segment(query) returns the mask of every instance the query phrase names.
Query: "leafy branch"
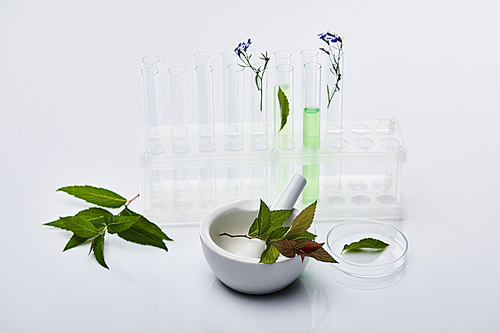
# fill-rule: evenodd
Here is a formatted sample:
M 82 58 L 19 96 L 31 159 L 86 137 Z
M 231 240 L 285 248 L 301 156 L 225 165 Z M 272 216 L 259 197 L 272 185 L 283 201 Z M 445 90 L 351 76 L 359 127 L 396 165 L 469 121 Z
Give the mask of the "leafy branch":
M 242 42 L 236 47 L 234 51 L 238 56 L 243 63 L 238 65 L 244 68 L 250 68 L 254 72 L 255 76 L 255 82 L 257 90 L 260 92 L 260 111 L 264 110 L 263 109 L 263 78 L 268 66 L 268 63 L 270 59 L 266 51 L 265 53 L 261 53 L 260 60 L 264 61 L 262 68 L 261 66 L 255 67 L 250 61 L 252 54 L 247 53 L 247 50 L 252 43 L 250 37 L 247 42 Z
M 250 227 L 247 234 L 243 235 L 232 235 L 225 232 L 220 234 L 220 236 L 255 238 L 265 241 L 266 246 L 260 258 L 260 263 L 270 264 L 275 263 L 280 254 L 286 257 L 292 258 L 299 254 L 303 262 L 306 257 L 311 257 L 319 261 L 337 263 L 323 248 L 324 243 L 318 243 L 314 241 L 317 236 L 307 231 L 313 221 L 316 207 L 316 202 L 307 207 L 295 218 L 290 227 L 282 226 L 290 214 L 292 210 L 277 210 L 271 211 L 267 205 L 261 200 L 258 215 Z
M 83 210 L 72 216 L 61 217 L 57 220 L 45 223 L 45 225 L 69 231 L 73 233 L 63 250 L 63 252 L 88 242 L 91 242 L 89 254 L 93 253 L 95 258 L 100 265 L 109 270 L 104 258 L 104 243 L 106 234 L 116 234 L 122 239 L 139 244 L 153 246 L 168 251 L 164 241 L 172 241 L 157 225 L 149 221 L 145 217 L 130 210 L 128 207 L 139 195 L 136 196 L 129 200 L 114 192 L 106 189 L 86 185 L 84 186 L 74 186 L 62 187 L 56 191 L 61 191 L 100 207 L 93 207 Z M 123 208 L 116 216 L 104 208 Z
M 328 57 L 330 64 L 330 72 L 335 78 L 335 85 L 331 88 L 327 83 L 327 93 L 328 103 L 327 107 L 329 107 L 331 102 L 333 99 L 336 92 L 340 91 L 340 86 L 339 84 L 342 78 L 341 67 L 340 61 L 343 55 L 343 42 L 341 37 L 337 35 L 333 34 L 329 32 L 318 34 L 319 38 L 323 41 L 328 45 L 328 49 L 322 47 L 320 50 L 326 53 Z

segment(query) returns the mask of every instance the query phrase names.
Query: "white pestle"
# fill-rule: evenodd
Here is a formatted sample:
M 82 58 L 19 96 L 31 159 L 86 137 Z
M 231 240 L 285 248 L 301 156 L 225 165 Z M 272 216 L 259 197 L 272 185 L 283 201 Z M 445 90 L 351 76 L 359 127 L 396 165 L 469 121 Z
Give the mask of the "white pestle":
M 299 197 L 306 183 L 306 179 L 300 174 L 293 174 L 276 199 L 271 206 L 269 210 L 292 209 Z M 260 258 L 261 255 L 265 248 L 265 243 L 263 240 L 254 238 L 255 239 L 248 239 L 245 245 L 234 253 L 243 257 L 254 258 Z

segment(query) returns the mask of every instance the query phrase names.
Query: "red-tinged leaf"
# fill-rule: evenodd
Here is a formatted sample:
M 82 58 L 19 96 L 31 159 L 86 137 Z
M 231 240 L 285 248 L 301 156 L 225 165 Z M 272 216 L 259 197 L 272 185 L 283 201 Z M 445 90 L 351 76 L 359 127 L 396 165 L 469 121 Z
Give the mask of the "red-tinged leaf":
M 286 257 L 291 258 L 295 257 L 296 253 L 295 248 L 296 250 L 296 242 L 292 240 L 279 240 L 277 241 L 271 241 L 270 244 L 274 245 L 282 255 Z
M 305 258 L 305 254 L 301 251 L 300 253 L 302 262 L 303 262 Z
M 315 251 L 311 253 L 307 254 L 305 254 L 306 256 L 311 257 L 319 261 L 324 262 L 337 263 L 337 261 L 326 251 L 321 247 L 322 248 L 319 248 Z
M 323 243 L 320 244 L 314 244 L 306 245 L 300 248 L 300 250 L 307 254 L 310 253 L 311 253 L 322 247 Z
M 304 209 L 294 220 L 290 229 L 286 235 L 285 235 L 284 239 L 291 240 L 296 239 L 305 233 L 310 226 L 314 218 L 315 211 L 317 202 L 316 201 Z

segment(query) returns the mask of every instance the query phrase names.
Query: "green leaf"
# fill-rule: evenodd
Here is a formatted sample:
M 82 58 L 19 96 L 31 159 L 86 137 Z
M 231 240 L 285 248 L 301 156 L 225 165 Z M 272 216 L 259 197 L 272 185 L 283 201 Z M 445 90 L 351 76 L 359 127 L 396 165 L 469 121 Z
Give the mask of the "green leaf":
M 257 217 L 252 224 L 249 229 L 248 235 L 251 237 L 258 237 L 259 235 L 261 223 L 261 221 L 259 217 Z
M 261 220 L 260 224 L 261 223 L 259 234 L 258 236 L 261 236 L 267 233 L 267 232 L 271 226 L 271 213 L 267 205 L 261 199 L 260 204 L 260 208 L 259 212 L 258 217 Z
M 94 239 L 91 244 L 91 251 L 93 251 L 95 258 L 100 265 L 107 269 L 109 269 L 104 259 L 104 233 L 94 238 Z
M 344 251 L 361 250 L 367 250 L 365 249 L 374 250 L 383 250 L 390 245 L 380 240 L 372 238 L 365 238 L 355 242 L 353 242 L 349 244 L 345 244 L 343 250 L 341 251 L 341 255 Z
M 109 190 L 86 185 L 82 186 L 76 185 L 78 186 L 71 186 L 63 187 L 57 190 L 67 193 L 85 201 L 100 206 L 110 208 L 118 208 L 124 205 L 128 200 L 116 193 Z
M 269 240 L 278 240 L 283 237 L 289 229 L 289 227 L 279 227 L 279 228 L 270 233 L 267 238 Z
M 278 92 L 278 97 L 280 108 L 280 114 L 281 122 L 280 129 L 277 131 L 279 132 L 283 129 L 287 122 L 287 121 L 289 114 L 289 102 L 287 97 L 281 88 L 280 86 Z
M 105 216 L 111 216 L 112 214 L 108 211 L 104 209 L 96 207 L 91 207 L 76 214 L 76 216 L 81 218 L 90 222 L 98 229 L 105 227 L 104 215 Z
M 104 220 L 106 224 L 108 232 L 111 234 L 113 234 L 124 231 L 128 229 L 137 222 L 140 218 L 140 216 L 117 216 L 109 215 L 111 216 L 106 216 Z
M 160 239 L 161 240 L 172 241 L 174 240 L 169 237 L 155 224 L 151 222 L 143 216 L 134 212 L 127 208 L 126 208 L 120 212 L 119 216 L 139 216 L 139 220 L 133 225 L 134 229 L 136 227 Z
M 291 213 L 291 210 L 273 210 L 275 211 L 271 211 L 271 225 L 267 232 L 268 233 L 270 233 L 276 230 L 283 225 L 283 224 Z
M 168 249 L 162 239 L 155 236 L 141 228 L 136 224 L 125 230 L 117 233 L 117 235 L 123 239 L 134 243 L 156 247 L 164 250 L 168 252 Z
M 80 237 L 74 234 L 73 235 L 68 242 L 63 250 L 63 252 L 70 249 L 78 246 L 82 244 L 83 244 L 91 238 L 89 237 Z
M 318 236 L 316 235 L 311 233 L 307 231 L 304 234 L 297 238 L 302 239 L 306 239 L 313 240 Z
M 266 248 L 263 252 L 261 256 L 260 263 L 270 264 L 275 263 L 279 256 L 279 252 L 277 248 L 273 245 L 269 243 L 266 243 Z
M 44 223 L 43 225 L 51 226 L 57 228 L 70 231 L 72 230 L 67 226 L 67 221 L 73 218 L 72 216 L 70 217 L 62 217 L 57 220 L 50 222 Z
M 307 207 L 295 218 L 289 231 L 284 237 L 284 239 L 291 240 L 296 239 L 302 236 L 307 230 L 310 226 L 313 220 L 317 202 L 315 200 L 311 205 Z
M 87 238 L 96 236 L 99 234 L 99 230 L 90 222 L 76 216 L 65 219 L 65 224 L 68 230 L 72 231 L 76 235 L 80 237 L 87 237 Z
M 139 244 L 151 246 L 159 248 L 164 250 L 168 252 L 168 249 L 163 241 L 163 240 L 172 241 L 167 235 L 163 233 L 160 228 L 153 223 L 148 221 L 146 218 L 126 208 L 119 214 L 122 216 L 139 216 L 139 220 L 135 223 L 129 228 L 123 231 L 117 233 L 118 236 L 125 240 Z

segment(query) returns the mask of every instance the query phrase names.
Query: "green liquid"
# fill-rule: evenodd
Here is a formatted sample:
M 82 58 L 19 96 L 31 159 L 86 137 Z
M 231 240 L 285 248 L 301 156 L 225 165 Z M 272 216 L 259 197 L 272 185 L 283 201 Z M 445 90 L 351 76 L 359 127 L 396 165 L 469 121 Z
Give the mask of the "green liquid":
M 320 148 L 320 108 L 305 108 L 303 115 L 303 146 L 310 148 Z M 302 200 L 304 204 L 310 204 L 319 198 L 319 165 L 303 165 L 303 176 L 306 178 L 307 182 L 302 194 Z
M 320 108 L 305 108 L 303 115 L 303 146 L 310 148 L 320 148 Z
M 319 198 L 319 165 L 303 165 L 303 176 L 306 178 L 307 182 L 302 193 L 302 202 L 308 205 L 312 203 Z

